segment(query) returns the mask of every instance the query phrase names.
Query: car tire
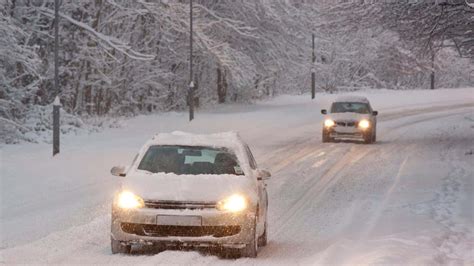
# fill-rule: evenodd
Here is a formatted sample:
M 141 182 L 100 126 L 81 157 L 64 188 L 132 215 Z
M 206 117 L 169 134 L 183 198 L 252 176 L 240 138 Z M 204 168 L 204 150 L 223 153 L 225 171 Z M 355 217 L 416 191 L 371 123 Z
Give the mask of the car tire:
M 267 222 L 265 222 L 264 228 L 264 232 L 258 239 L 258 245 L 259 247 L 263 247 L 267 245 Z
M 368 133 L 364 134 L 363 139 L 364 137 L 364 143 L 367 144 L 371 144 L 373 140 L 373 132 L 370 132 L 370 134 Z
M 325 132 L 323 129 L 322 134 L 322 142 L 325 143 L 331 142 L 334 140 L 330 137 L 329 132 Z
M 224 248 L 222 247 L 218 254 L 219 257 L 226 259 L 237 259 L 241 256 L 240 251 L 240 250 L 233 248 Z
M 119 241 L 112 238 L 111 239 L 111 248 L 112 254 L 130 254 L 131 250 L 131 245 L 126 245 Z
M 376 130 L 374 129 L 372 136 L 372 143 L 375 143 L 376 141 Z
M 251 231 L 252 237 L 250 243 L 246 244 L 246 247 L 240 250 L 240 257 L 256 258 L 257 257 L 258 249 L 258 239 L 256 227 L 256 220 L 255 218 Z

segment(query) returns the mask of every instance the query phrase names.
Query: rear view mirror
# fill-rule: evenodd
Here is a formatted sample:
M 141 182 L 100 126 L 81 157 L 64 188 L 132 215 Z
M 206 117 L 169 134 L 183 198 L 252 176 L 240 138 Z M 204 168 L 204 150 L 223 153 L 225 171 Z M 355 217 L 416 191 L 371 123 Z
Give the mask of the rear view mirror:
M 372 112 L 373 116 L 377 116 L 378 115 L 378 111 L 374 111 Z
M 271 175 L 272 174 L 268 171 L 264 170 L 257 170 L 257 180 L 266 180 L 270 179 Z
M 327 114 L 327 110 L 326 109 L 322 109 L 321 111 L 321 115 L 322 114 L 326 115 Z
M 125 177 L 126 175 L 126 167 L 122 166 L 116 166 L 112 167 L 111 171 L 110 171 L 112 175 L 116 176 Z

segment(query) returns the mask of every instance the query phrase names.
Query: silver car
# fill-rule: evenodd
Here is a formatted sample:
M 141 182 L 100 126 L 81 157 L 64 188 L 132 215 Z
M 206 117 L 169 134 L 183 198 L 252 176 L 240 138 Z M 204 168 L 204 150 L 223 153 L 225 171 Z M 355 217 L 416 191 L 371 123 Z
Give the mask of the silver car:
M 321 110 L 321 113 L 325 115 L 322 131 L 322 142 L 331 142 L 337 139 L 361 140 L 368 144 L 376 142 L 376 134 L 377 118 L 378 112 L 373 110 L 367 98 L 354 96 L 346 96 L 338 98 L 333 102 L 329 113 L 325 109 Z
M 216 247 L 224 252 L 246 257 L 257 257 L 258 246 L 265 246 L 267 242 L 267 217 L 268 201 L 265 181 L 270 177 L 270 173 L 257 168 L 257 164 L 249 148 L 236 133 L 225 133 L 206 135 L 196 135 L 179 132 L 168 134 L 159 134 L 145 144 L 135 158 L 130 167 L 112 167 L 111 174 L 122 177 L 121 190 L 115 195 L 112 208 L 111 241 L 112 253 L 129 253 L 133 245 L 157 245 L 161 247 Z

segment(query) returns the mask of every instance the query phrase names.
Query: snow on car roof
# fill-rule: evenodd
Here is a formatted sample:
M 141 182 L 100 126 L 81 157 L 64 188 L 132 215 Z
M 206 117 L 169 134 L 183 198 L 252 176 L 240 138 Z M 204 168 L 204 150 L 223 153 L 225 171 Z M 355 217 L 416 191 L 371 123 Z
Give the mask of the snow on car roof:
M 223 147 L 229 148 L 236 149 L 244 144 L 237 132 L 226 132 L 210 134 L 195 134 L 184 132 L 176 131 L 171 133 L 160 133 L 154 136 L 148 145 L 172 145 L 195 146 L 200 146 Z
M 366 103 L 368 104 L 369 102 L 367 98 L 362 96 L 339 96 L 341 97 L 337 97 L 334 102 L 355 102 Z

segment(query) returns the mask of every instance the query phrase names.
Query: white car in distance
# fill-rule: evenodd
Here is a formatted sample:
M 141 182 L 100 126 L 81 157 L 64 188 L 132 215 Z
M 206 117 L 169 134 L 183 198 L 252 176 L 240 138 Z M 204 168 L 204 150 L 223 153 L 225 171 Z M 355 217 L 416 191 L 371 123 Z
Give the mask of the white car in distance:
M 322 131 L 322 142 L 332 142 L 337 139 L 360 140 L 367 144 L 376 142 L 376 129 L 378 112 L 373 110 L 367 98 L 355 96 L 342 96 L 344 97 L 339 97 L 332 103 L 330 111 L 325 110 L 321 110 L 321 113 L 325 115 Z
M 130 167 L 112 167 L 111 174 L 122 177 L 121 190 L 115 195 L 112 208 L 111 241 L 112 253 L 129 253 L 134 244 L 156 245 L 162 248 L 170 247 L 216 247 L 225 254 L 256 258 L 258 248 L 267 244 L 267 217 L 268 201 L 265 181 L 270 177 L 270 173 L 257 168 L 257 164 L 247 144 L 243 142 L 237 133 L 224 133 L 205 135 L 196 135 L 180 132 L 167 134 L 159 134 L 145 144 L 135 158 Z

